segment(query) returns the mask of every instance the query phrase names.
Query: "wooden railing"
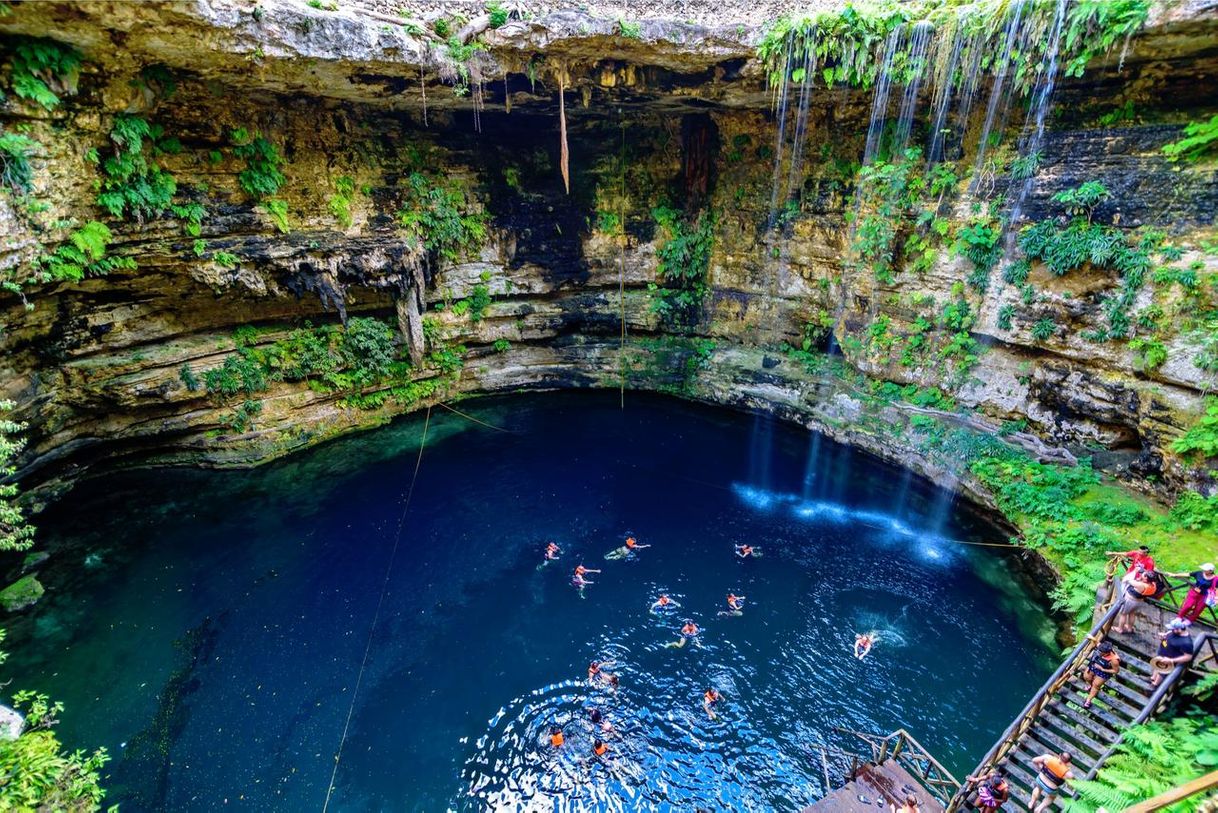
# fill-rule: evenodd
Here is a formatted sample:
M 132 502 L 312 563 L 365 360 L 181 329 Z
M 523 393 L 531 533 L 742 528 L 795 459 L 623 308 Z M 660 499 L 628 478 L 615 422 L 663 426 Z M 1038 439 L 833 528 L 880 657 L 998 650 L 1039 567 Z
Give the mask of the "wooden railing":
M 1218 788 L 1218 771 L 1214 771 L 1171 790 L 1125 809 L 1123 813 L 1152 813 L 1168 806 Z M 1203 800 L 1194 800 L 1199 803 Z
M 1145 600 L 1147 603 L 1168 611 L 1174 614 L 1178 613 L 1192 584 L 1190 580 L 1167 576 L 1161 571 L 1157 571 L 1168 585 L 1167 590 L 1159 597 Z M 1118 571 L 1124 576 L 1124 571 L 1132 562 L 1121 554 L 1109 555 L 1106 567 L 1106 584 L 1111 586 L 1118 582 Z M 1198 621 L 1214 629 L 1218 629 L 1218 608 L 1206 606 Z
M 1069 680 L 1072 674 L 1086 664 L 1099 641 L 1108 633 L 1118 613 L 1117 591 L 1111 588 L 1101 603 L 1102 614 L 1091 629 L 1032 698 L 995 744 L 982 759 L 972 775 L 984 776 L 1013 749 L 1057 693 Z M 954 813 L 964 804 L 972 784 L 961 787 L 946 804 L 946 813 Z
M 944 806 L 960 789 L 961 783 L 943 766 L 907 731 L 900 729 L 886 736 L 880 736 L 840 728 L 836 730 L 856 736 L 871 746 L 872 762 L 878 765 L 889 759 L 894 760 L 912 776 L 919 780 L 925 790 Z

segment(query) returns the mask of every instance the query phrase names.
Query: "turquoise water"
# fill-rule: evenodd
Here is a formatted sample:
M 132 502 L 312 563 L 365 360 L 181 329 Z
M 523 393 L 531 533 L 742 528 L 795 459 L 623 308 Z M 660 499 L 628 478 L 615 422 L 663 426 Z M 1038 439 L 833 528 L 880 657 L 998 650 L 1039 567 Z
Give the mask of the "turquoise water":
M 496 431 L 437 410 L 394 566 L 385 579 L 423 422 L 411 419 L 252 471 L 150 471 L 115 474 L 84 484 L 40 518 L 43 541 L 55 554 L 44 578 L 53 592 L 27 616 L 10 620 L 10 675 L 67 703 L 60 734 L 73 746 L 106 745 L 114 755 L 106 782 L 124 810 L 321 810 L 341 736 L 352 709 L 329 809 L 361 811 L 652 809 L 789 809 L 824 793 L 819 745 L 860 750 L 838 727 L 879 733 L 905 726 L 960 777 L 989 746 L 1052 668 L 1050 653 L 1034 636 L 1044 627 L 1042 610 L 1024 598 L 999 552 L 955 540 L 1000 541 L 1001 535 L 955 512 L 941 494 L 907 475 L 797 428 L 666 399 L 629 395 L 623 412 L 615 395 L 567 393 L 466 401 L 461 409 L 508 432 Z M 612 723 L 609 758 L 591 761 L 592 706 Z M 610 659 L 621 685 L 615 694 L 586 680 L 589 660 Z M 353 691 L 383 584 L 386 596 L 354 707 Z M 651 547 L 619 562 L 603 558 L 630 533 Z M 860 662 L 850 654 L 856 631 L 880 632 L 872 656 Z M 603 570 L 581 597 L 569 580 L 578 563 Z M 685 617 L 701 625 L 697 642 L 670 648 Z M 702 712 L 702 692 L 713 684 L 723 695 L 716 721 Z M 728 591 L 747 596 L 742 617 L 720 617 Z M 665 616 L 647 610 L 662 591 L 683 605 Z M 763 557 L 741 561 L 732 550 L 742 540 L 761 546 Z M 550 724 L 564 725 L 567 743 L 556 752 L 546 741 Z M 563 546 L 561 560 L 539 568 L 547 539 Z M 947 519 L 938 536 L 926 530 L 942 513 Z

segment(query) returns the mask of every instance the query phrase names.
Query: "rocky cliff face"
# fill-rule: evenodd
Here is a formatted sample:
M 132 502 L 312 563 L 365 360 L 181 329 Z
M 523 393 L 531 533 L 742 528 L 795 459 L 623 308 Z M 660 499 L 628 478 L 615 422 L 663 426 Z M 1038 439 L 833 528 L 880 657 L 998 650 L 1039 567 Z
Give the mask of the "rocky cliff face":
M 871 204 L 860 193 L 858 166 L 871 118 L 871 91 L 794 88 L 781 139 L 754 26 L 604 19 L 569 11 L 505 24 L 444 43 L 429 20 L 403 22 L 372 6 L 325 10 L 285 1 L 253 3 L 199 0 L 173 3 L 15 3 L 0 25 L 0 44 L 12 51 L 25 35 L 74 44 L 85 57 L 75 91 L 50 111 L 10 93 L 0 111 L 4 128 L 34 139 L 32 191 L 0 195 L 0 265 L 21 291 L 6 295 L 0 389 L 29 427 L 20 476 L 26 486 L 66 482 L 98 461 L 175 461 L 223 465 L 253 463 L 459 395 L 530 387 L 625 386 L 777 412 L 945 481 L 961 477 L 983 503 L 989 496 L 942 453 L 931 454 L 910 419 L 920 415 L 997 431 L 1044 460 L 1088 455 L 1132 487 L 1167 495 L 1182 487 L 1213 490 L 1212 470 L 1172 453 L 1170 443 L 1198 419 L 1214 376 L 1196 361 L 1209 338 L 1184 316 L 1215 307 L 1217 182 L 1212 165 L 1173 166 L 1159 149 L 1218 106 L 1218 14 L 1199 3 L 1157 9 L 1128 47 L 1059 82 L 1035 172 L 1026 183 L 1010 169 L 1025 111 L 1018 101 L 1006 114 L 1008 142 L 942 193 L 940 213 L 952 235 L 994 208 L 1019 217 L 1002 240 L 1003 259 L 980 285 L 972 262 L 947 239 L 917 270 L 906 247 L 889 277 L 851 259 L 859 221 Z M 1170 246 L 1160 277 L 1133 290 L 1127 310 L 1157 324 L 1129 334 L 1152 338 L 1167 356 L 1150 364 L 1145 345 L 1094 339 L 1112 319 L 1105 303 L 1126 283 L 1100 262 L 1057 276 L 1039 261 L 1003 282 L 1003 269 L 1023 255 L 1013 236 L 1022 225 L 1067 218 L 1052 195 L 1088 181 L 1101 181 L 1113 194 L 1088 214 L 1096 223 L 1163 228 Z M 119 116 L 153 123 L 181 144 L 154 153 L 176 182 L 175 204 L 204 206 L 206 216 L 105 217 L 95 202 Z M 109 252 L 138 264 L 74 281 L 31 282 L 35 260 L 64 244 L 75 224 L 101 220 L 114 232 Z M 402 359 L 364 367 L 326 326 L 366 317 L 392 327 Z M 688 263 L 706 248 L 706 290 L 683 314 L 663 308 L 677 240 Z M 269 196 L 252 195 L 242 175 L 256 165 L 247 148 L 260 135 L 275 151 L 284 180 Z M 941 388 L 953 404 L 876 397 L 875 381 Z M 916 123 L 918 140 L 932 128 L 928 90 Z M 320 346 L 331 361 L 307 370 L 299 359 Z M 979 138 L 982 105 L 963 128 Z M 958 157 L 973 169 L 976 145 Z

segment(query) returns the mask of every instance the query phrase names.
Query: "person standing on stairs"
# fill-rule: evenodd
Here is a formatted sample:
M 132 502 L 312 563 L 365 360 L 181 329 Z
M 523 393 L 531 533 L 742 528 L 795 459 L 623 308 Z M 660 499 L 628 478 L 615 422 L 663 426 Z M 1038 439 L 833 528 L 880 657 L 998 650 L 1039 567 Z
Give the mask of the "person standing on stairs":
M 971 802 L 973 809 L 995 813 L 1009 800 L 1009 784 L 1004 771 L 999 767 L 986 774 L 967 777 L 967 783 L 976 785 L 977 789 L 976 798 Z
M 1151 659 L 1152 675 L 1150 683 L 1152 687 L 1157 687 L 1165 675 L 1172 673 L 1179 665 L 1189 662 L 1194 655 L 1192 638 L 1187 633 L 1190 621 L 1175 618 L 1168 623 L 1160 642 L 1156 657 Z
M 1045 754 L 1033 758 L 1032 763 L 1039 770 L 1033 784 L 1032 794 L 1029 801 L 1029 810 L 1035 813 L 1043 813 L 1052 803 L 1060 791 L 1061 787 L 1075 776 L 1069 768 L 1073 757 L 1067 752 L 1057 754 Z M 1037 801 L 1043 792 L 1045 796 L 1043 803 L 1037 808 Z
M 1190 587 L 1176 617 L 1196 623 L 1207 606 L 1212 607 L 1218 604 L 1218 577 L 1215 573 L 1214 564 L 1206 563 L 1201 565 L 1199 570 L 1188 573 L 1169 573 L 1164 574 L 1177 578 L 1187 578 L 1190 582 Z
M 1142 605 L 1146 599 L 1152 597 L 1158 589 L 1156 585 L 1147 574 L 1154 571 L 1131 571 L 1122 578 L 1123 592 L 1120 608 L 1112 632 L 1117 633 L 1134 633 L 1132 618 Z
M 1100 689 L 1108 680 L 1117 675 L 1120 669 L 1120 658 L 1110 641 L 1102 641 L 1091 655 L 1088 662 L 1085 675 L 1090 681 L 1090 689 L 1082 708 L 1090 709 L 1093 701 Z

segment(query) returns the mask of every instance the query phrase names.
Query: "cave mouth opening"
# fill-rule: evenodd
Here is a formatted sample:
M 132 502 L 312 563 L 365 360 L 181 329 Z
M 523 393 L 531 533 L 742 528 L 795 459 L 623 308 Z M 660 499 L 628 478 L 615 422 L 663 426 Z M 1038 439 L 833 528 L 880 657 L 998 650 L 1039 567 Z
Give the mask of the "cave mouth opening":
M 924 480 L 798 426 L 660 396 L 630 394 L 621 410 L 616 393 L 568 392 L 487 397 L 460 407 L 483 424 L 436 409 L 338 772 L 334 798 L 341 808 L 496 809 L 547 798 L 561 806 L 629 799 L 684 808 L 713 799 L 733 809 L 790 809 L 825 793 L 817 745 L 848 746 L 834 727 L 885 732 L 906 726 L 958 775 L 968 771 L 1052 668 L 1051 629 L 1041 605 L 1022 593 L 1004 551 L 965 544 L 1004 538 Z M 419 415 L 251 471 L 145 470 L 98 476 L 49 509 L 41 525 L 54 558 L 72 565 L 47 568 L 48 597 L 10 628 L 15 669 L 68 705 L 60 732 L 66 741 L 109 746 L 112 798 L 129 809 L 211 809 L 240 796 L 257 807 L 305 809 L 323 800 L 417 454 L 424 419 Z M 615 693 L 585 677 L 591 660 L 609 661 L 621 684 Z M 876 630 L 879 640 L 867 661 L 851 657 L 854 634 Z M 630 534 L 649 547 L 623 561 L 604 558 Z M 598 568 L 582 597 L 571 583 L 573 567 Z M 724 695 L 715 721 L 700 706 L 709 685 Z M 685 618 L 700 625 L 698 640 L 673 648 Z M 742 616 L 722 616 L 728 592 L 746 597 Z M 732 546 L 745 541 L 762 549 L 761 558 L 742 560 Z M 670 613 L 648 611 L 661 593 L 682 605 Z M 591 708 L 600 709 L 613 730 L 605 735 L 588 721 Z M 588 761 L 597 735 L 612 749 L 607 760 Z M 543 565 L 543 547 L 551 539 L 563 549 L 559 561 Z M 547 733 L 557 723 L 567 734 L 563 749 L 550 748 Z

